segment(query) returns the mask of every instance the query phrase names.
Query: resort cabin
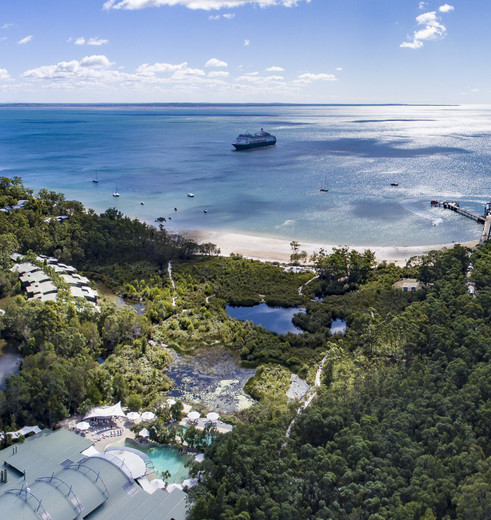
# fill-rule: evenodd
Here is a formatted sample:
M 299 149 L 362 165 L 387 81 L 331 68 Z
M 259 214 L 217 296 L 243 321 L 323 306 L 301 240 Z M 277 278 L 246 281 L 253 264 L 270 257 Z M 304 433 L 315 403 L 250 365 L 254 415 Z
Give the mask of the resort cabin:
M 394 289 L 399 289 L 405 292 L 411 292 L 416 291 L 422 288 L 423 284 L 416 279 L 403 279 L 393 284 Z

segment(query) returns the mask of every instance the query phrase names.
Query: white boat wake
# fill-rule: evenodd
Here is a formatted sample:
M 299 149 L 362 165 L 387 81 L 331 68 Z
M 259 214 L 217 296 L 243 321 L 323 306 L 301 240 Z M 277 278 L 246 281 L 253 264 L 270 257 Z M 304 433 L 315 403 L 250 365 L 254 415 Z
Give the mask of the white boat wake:
M 437 226 L 444 222 L 441 217 L 437 217 L 428 211 L 421 210 L 411 205 L 411 201 L 405 201 L 400 204 L 408 211 L 424 219 L 432 221 L 433 226 Z

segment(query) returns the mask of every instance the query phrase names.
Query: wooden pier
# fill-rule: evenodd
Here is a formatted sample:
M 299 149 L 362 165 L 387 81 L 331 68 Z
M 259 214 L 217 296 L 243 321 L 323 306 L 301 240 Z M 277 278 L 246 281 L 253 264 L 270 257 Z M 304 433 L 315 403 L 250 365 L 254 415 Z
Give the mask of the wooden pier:
M 482 245 L 491 239 L 491 202 L 488 202 L 485 207 L 485 215 L 478 215 L 468 210 L 461 208 L 458 202 L 441 201 L 431 200 L 431 207 L 441 207 L 456 212 L 481 224 L 483 224 L 483 230 L 480 241 L 480 245 Z
M 480 245 L 484 245 L 491 237 L 491 214 L 488 214 L 486 217 L 480 241 Z

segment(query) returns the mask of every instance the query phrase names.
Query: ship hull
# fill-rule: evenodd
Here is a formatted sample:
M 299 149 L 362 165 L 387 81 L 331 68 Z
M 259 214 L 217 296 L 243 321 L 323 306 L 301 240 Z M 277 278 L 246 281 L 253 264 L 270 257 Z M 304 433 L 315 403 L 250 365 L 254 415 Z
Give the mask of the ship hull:
M 274 141 L 261 142 L 242 144 L 236 143 L 232 143 L 236 150 L 239 151 L 251 149 L 256 148 L 260 148 L 274 145 L 276 144 L 276 140 Z

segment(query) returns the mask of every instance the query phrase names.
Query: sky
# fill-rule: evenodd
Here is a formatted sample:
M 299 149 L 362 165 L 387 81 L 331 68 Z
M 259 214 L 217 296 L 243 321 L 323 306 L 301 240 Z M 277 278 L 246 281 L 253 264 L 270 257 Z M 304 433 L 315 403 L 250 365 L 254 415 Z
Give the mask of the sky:
M 58 103 L 140 103 L 163 102 L 256 103 L 381 103 L 488 104 L 491 98 L 491 0 L 346 0 L 1 0 L 0 5 L 0 102 Z

